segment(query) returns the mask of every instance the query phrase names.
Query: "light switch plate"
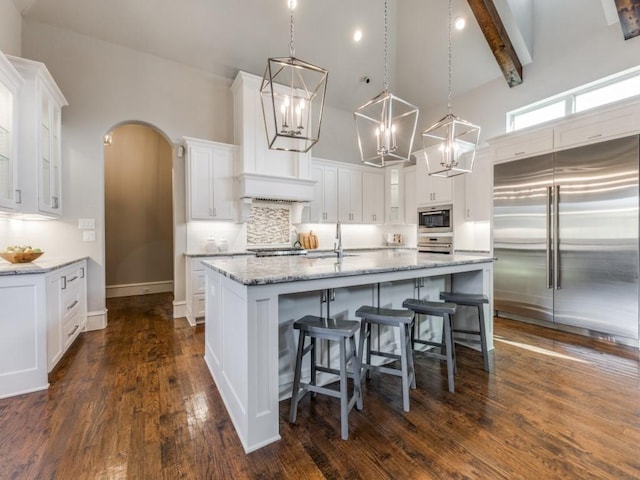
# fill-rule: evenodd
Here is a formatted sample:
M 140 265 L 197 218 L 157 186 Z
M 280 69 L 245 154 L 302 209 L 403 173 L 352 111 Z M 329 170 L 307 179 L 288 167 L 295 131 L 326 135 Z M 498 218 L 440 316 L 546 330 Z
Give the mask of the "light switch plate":
M 78 227 L 79 229 L 88 230 L 94 230 L 95 228 L 95 219 L 93 218 L 79 218 L 78 223 Z
M 87 231 L 83 231 L 83 241 L 87 242 L 96 241 L 96 237 L 95 230 L 85 230 Z

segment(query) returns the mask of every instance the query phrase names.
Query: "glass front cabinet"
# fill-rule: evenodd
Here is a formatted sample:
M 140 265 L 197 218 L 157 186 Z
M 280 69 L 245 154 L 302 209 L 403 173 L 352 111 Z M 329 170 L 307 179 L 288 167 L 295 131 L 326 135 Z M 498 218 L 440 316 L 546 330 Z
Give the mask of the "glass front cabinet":
M 62 212 L 61 183 L 62 170 L 61 151 L 61 111 L 68 103 L 44 64 L 22 58 L 6 56 L 24 79 L 24 84 L 18 96 L 19 134 L 18 198 L 18 209 L 19 213 L 60 216 Z
M 16 211 L 17 197 L 17 171 L 18 131 L 16 117 L 16 99 L 23 82 L 20 74 L 0 51 L 0 212 L 12 213 Z

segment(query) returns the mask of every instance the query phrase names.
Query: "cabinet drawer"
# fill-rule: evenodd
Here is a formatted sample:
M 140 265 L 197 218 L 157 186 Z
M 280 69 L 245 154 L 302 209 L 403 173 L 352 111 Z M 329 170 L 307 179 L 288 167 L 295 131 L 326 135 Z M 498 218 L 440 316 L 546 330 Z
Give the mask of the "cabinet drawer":
M 192 258 L 191 261 L 191 268 L 192 272 L 199 271 L 204 271 L 204 265 L 202 264 L 202 260 L 204 260 L 208 258 L 209 257 L 199 257 L 197 258 Z
M 77 314 L 81 309 L 82 302 L 82 298 L 80 294 L 80 290 L 62 296 L 61 312 L 62 324 L 66 323 L 72 316 Z
M 64 325 L 63 330 L 63 335 L 64 349 L 65 351 L 68 347 L 79 334 L 82 329 L 81 318 L 83 317 L 76 311 L 68 320 Z
M 204 321 L 205 311 L 205 295 L 203 294 L 201 295 L 194 295 L 193 298 L 194 313 L 194 317 L 198 320 L 197 323 L 201 323 Z
M 193 294 L 204 294 L 205 290 L 206 276 L 204 271 L 199 272 L 192 272 L 192 282 Z

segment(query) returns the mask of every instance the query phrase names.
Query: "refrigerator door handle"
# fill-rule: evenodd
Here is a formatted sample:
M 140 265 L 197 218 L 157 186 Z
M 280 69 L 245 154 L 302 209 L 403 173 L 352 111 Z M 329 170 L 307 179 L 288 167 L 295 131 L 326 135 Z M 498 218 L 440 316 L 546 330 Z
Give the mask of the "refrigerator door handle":
M 553 208 L 554 212 L 553 229 L 553 273 L 554 279 L 553 283 L 556 290 L 561 288 L 560 279 L 559 249 L 560 238 L 559 231 L 559 214 L 560 192 L 560 185 L 555 185 Z
M 552 245 L 551 246 L 552 241 L 551 234 L 552 234 L 551 225 L 552 213 L 551 209 L 552 201 L 552 186 L 547 187 L 546 208 L 546 234 L 545 238 L 546 250 L 546 271 L 547 289 L 553 288 L 552 279 L 552 261 L 551 257 Z

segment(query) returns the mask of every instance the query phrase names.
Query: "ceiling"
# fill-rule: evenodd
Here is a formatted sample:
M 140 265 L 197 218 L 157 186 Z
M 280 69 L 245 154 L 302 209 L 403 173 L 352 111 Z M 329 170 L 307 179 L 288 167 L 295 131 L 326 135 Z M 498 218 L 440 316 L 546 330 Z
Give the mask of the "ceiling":
M 287 0 L 51 0 L 13 0 L 24 19 L 48 24 L 232 78 L 239 69 L 262 76 L 268 57 L 289 56 L 289 14 Z M 295 56 L 328 69 L 328 104 L 351 111 L 383 90 L 384 70 L 384 0 L 299 0 L 294 13 L 295 35 Z M 444 0 L 389 0 L 389 88 L 397 95 L 425 109 L 444 104 L 447 96 L 447 34 L 448 2 Z M 454 30 L 453 53 L 453 95 L 462 93 L 503 76 L 465 0 L 453 0 L 453 17 L 466 16 L 467 28 L 460 32 Z M 363 39 L 357 44 L 351 38 L 356 27 L 363 31 Z M 584 4 L 584 0 L 566 0 L 560 3 Z M 602 10 L 599 0 L 589 0 L 594 3 Z M 367 84 L 361 80 L 366 76 L 372 80 Z

